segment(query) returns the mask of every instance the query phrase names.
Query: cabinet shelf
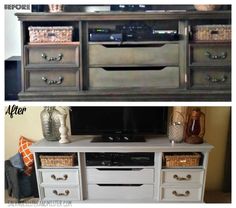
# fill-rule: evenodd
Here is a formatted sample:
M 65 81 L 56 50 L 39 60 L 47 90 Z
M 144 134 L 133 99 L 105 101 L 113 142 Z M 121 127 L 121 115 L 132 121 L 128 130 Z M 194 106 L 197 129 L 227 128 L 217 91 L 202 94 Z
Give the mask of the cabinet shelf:
M 38 170 L 41 171 L 45 171 L 53 169 L 53 170 L 58 169 L 68 169 L 66 170 L 73 169 L 79 169 L 79 166 L 67 166 L 63 167 L 44 167 L 46 168 L 42 167 L 39 167 Z
M 47 46 L 54 45 L 58 46 L 63 45 L 80 45 L 80 42 L 76 41 L 72 41 L 74 42 L 49 42 L 45 43 L 47 42 L 43 43 L 33 43 L 29 42 L 28 45 L 33 46 Z
M 196 166 L 182 167 L 183 166 L 169 167 L 163 166 L 162 169 L 182 169 L 180 170 L 189 169 L 202 169 L 205 167 L 201 166 Z

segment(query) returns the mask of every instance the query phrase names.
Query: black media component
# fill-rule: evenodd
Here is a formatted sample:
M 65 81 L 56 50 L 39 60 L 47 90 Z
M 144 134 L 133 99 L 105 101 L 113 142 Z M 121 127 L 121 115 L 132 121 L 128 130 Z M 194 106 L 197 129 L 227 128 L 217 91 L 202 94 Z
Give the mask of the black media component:
M 135 22 L 131 23 L 123 25 L 117 25 L 115 30 L 123 34 L 123 40 L 126 41 L 171 41 L 178 40 L 179 38 L 178 31 L 176 30 L 163 30 L 157 29 L 154 27 L 152 27 L 147 24 L 142 23 L 138 22 Z
M 162 41 L 175 41 L 179 40 L 179 35 L 177 30 L 160 30 L 156 29 L 158 30 L 153 29 L 152 34 L 153 32 L 153 37 L 155 40 Z
M 86 165 L 89 166 L 153 166 L 154 164 L 154 153 L 145 153 L 147 152 L 142 153 L 138 153 L 134 152 L 135 153 L 86 153 Z
M 103 42 L 101 41 L 108 42 L 121 42 L 123 41 L 123 37 L 121 33 L 89 33 L 89 40 L 95 42 Z
M 121 42 L 123 41 L 123 37 L 122 33 L 114 31 L 108 28 L 92 28 L 94 29 L 89 29 L 89 41 L 98 42 L 103 42 L 101 41 L 108 42 Z
M 117 25 L 116 27 L 116 31 L 118 31 L 122 33 L 124 37 L 124 41 L 146 41 L 151 40 L 153 39 L 152 28 L 150 27 L 146 24 L 142 24 L 138 22 L 133 22 L 135 23 L 131 23 L 123 25 Z

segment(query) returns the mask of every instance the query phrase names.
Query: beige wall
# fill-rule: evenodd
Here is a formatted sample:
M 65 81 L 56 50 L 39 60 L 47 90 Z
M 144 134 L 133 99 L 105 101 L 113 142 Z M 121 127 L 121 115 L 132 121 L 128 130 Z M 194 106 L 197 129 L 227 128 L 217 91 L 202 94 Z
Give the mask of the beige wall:
M 8 158 L 13 155 L 18 151 L 18 142 L 19 138 L 21 135 L 34 141 L 40 140 L 42 137 L 41 125 L 40 120 L 40 112 L 41 112 L 43 108 L 41 107 L 28 107 L 26 108 L 26 112 L 22 115 L 16 115 L 12 118 L 11 119 L 9 115 L 5 115 L 5 157 Z
M 43 109 L 43 107 L 26 107 L 26 113 L 25 111 L 23 115 L 16 115 L 12 118 L 11 119 L 9 115 L 5 115 L 5 158 L 8 158 L 15 154 L 18 150 L 18 141 L 21 135 L 33 141 L 37 141 L 43 138 L 42 132 L 41 129 L 41 125 L 40 114 Z M 69 119 L 67 119 L 67 123 L 69 127 Z M 61 111 L 62 110 L 58 108 L 58 110 L 60 110 Z M 5 111 L 7 108 L 6 106 Z
M 205 138 L 207 142 L 211 144 L 215 147 L 210 154 L 209 159 L 209 163 L 206 184 L 206 190 L 220 190 L 222 187 L 224 173 L 225 157 L 225 153 L 228 134 L 228 130 L 230 114 L 230 107 L 205 107 L 201 109 L 206 113 L 206 131 Z M 25 112 L 23 116 L 15 116 L 12 120 L 7 114 L 5 117 L 5 157 L 8 158 L 16 153 L 18 148 L 18 138 L 22 135 L 34 141 L 40 140 L 42 137 L 40 118 L 40 113 L 43 108 L 41 107 L 27 107 L 27 111 Z
M 207 177 L 206 182 L 206 189 L 209 190 L 221 190 L 223 185 L 224 173 L 225 159 L 226 147 L 228 136 L 228 131 L 230 123 L 230 107 L 207 107 L 205 108 L 206 120 L 206 132 L 205 137 L 206 141 L 214 146 L 214 148 L 211 152 L 209 156 L 209 160 Z

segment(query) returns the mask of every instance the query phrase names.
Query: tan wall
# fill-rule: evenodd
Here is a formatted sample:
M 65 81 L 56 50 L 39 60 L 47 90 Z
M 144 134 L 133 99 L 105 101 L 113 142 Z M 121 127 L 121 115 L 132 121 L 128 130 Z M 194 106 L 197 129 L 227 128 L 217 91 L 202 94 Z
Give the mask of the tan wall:
M 35 142 L 43 138 L 41 127 L 41 125 L 40 114 L 43 109 L 43 107 L 26 107 L 26 113 L 25 111 L 23 115 L 16 115 L 12 118 L 11 119 L 9 115 L 5 115 L 5 157 L 6 159 L 14 155 L 18 150 L 18 141 L 21 135 Z M 67 126 L 69 126 L 68 119 L 67 120 Z M 5 111 L 7 108 L 6 106 Z M 62 109 L 57 109 L 60 110 Z
M 223 180 L 225 160 L 225 155 L 229 122 L 230 114 L 230 107 L 205 107 L 201 109 L 206 113 L 206 131 L 205 138 L 207 142 L 211 144 L 215 147 L 210 154 L 206 184 L 206 190 L 220 190 L 222 186 Z M 22 135 L 34 141 L 40 140 L 42 137 L 40 118 L 40 113 L 43 108 L 41 107 L 27 107 L 27 111 L 25 112 L 23 116 L 15 116 L 12 120 L 7 114 L 5 117 L 5 157 L 8 158 L 16 153 L 18 148 L 18 138 Z
M 207 177 L 206 182 L 206 189 L 209 190 L 221 190 L 223 185 L 224 173 L 225 159 L 226 147 L 228 136 L 228 131 L 230 123 L 230 107 L 207 107 L 205 108 L 206 120 L 206 132 L 205 137 L 206 141 L 214 146 L 214 148 L 211 152 L 209 156 L 209 160 Z
M 43 108 L 41 107 L 27 107 L 26 110 L 23 115 L 16 115 L 12 118 L 11 119 L 9 115 L 5 115 L 5 158 L 8 158 L 13 155 L 18 151 L 18 141 L 21 135 L 34 141 L 40 140 L 42 137 L 41 125 L 40 120 L 40 112 L 41 112 Z

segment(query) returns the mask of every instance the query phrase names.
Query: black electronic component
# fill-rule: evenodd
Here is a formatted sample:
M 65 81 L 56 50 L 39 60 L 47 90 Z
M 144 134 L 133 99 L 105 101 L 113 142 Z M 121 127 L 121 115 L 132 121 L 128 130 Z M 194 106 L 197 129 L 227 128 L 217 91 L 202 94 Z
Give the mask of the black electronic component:
M 132 153 L 86 153 L 86 165 L 89 166 L 153 166 L 154 164 L 154 153 L 149 153 L 145 152 L 139 153 L 136 152 Z
M 89 41 L 98 42 L 121 42 L 123 41 L 123 37 L 122 33 L 109 33 L 111 32 L 106 33 L 102 33 L 98 32 L 99 33 L 90 33 L 89 36 Z

